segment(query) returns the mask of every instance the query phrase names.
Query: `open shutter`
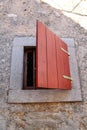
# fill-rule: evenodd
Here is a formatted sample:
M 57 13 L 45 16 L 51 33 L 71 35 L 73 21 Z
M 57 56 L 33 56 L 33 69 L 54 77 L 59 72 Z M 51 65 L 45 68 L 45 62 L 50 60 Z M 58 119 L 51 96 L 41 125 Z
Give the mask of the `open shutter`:
M 69 56 L 68 52 L 67 45 L 52 32 L 43 24 L 39 21 L 37 21 L 37 28 L 36 51 L 36 87 L 39 88 L 52 88 L 67 89 L 71 89 L 71 80 L 70 76 L 69 61 Z

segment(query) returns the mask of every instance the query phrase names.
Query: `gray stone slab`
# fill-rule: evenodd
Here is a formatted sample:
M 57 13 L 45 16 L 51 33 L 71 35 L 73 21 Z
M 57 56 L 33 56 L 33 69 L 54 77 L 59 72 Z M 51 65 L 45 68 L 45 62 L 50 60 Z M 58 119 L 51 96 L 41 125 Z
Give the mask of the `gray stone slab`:
M 70 54 L 69 61 L 70 65 L 70 69 L 72 80 L 73 78 L 72 85 L 72 90 L 61 90 L 57 89 L 55 90 L 51 89 L 41 90 L 22 90 L 23 78 L 23 47 L 26 45 L 22 43 L 23 42 L 18 42 L 18 39 L 19 38 L 17 38 L 14 43 L 16 44 L 16 47 L 15 44 L 13 48 L 12 59 L 11 71 L 10 84 L 10 89 L 12 90 L 9 90 L 8 101 L 10 103 L 29 103 L 46 102 L 59 102 L 82 101 L 81 92 L 80 82 L 79 78 L 77 62 L 75 54 L 74 40 L 71 38 L 62 38 L 63 41 L 67 43 L 69 52 Z M 30 39 L 29 41 L 29 38 L 24 38 L 25 43 L 32 43 Z M 17 47 L 17 44 L 18 43 L 20 43 L 20 47 L 19 44 Z M 35 38 L 33 38 L 34 40 L 32 41 L 35 41 Z M 23 41 L 23 36 L 22 39 Z M 20 37 L 19 40 L 20 41 Z
M 13 46 L 17 47 L 18 46 L 23 46 L 21 47 L 26 46 L 36 46 L 36 41 L 35 37 L 15 37 L 13 42 Z
M 68 46 L 69 47 L 75 47 L 74 40 L 73 38 L 61 38 L 61 40 L 63 40 Z
M 81 95 L 81 93 L 80 89 L 76 90 L 78 89 L 74 90 L 76 89 L 68 90 L 59 90 L 57 89 L 53 90 L 47 89 L 49 90 L 45 89 L 47 90 L 42 89 L 44 90 L 13 90 L 15 91 L 11 90 L 10 89 L 9 94 L 8 101 L 10 103 L 31 103 L 46 102 L 70 102 L 77 101 L 81 101 L 82 99 L 80 95 Z
M 23 79 L 23 47 L 21 46 L 15 46 L 17 47 L 13 47 L 12 56 L 11 70 L 10 83 L 10 89 L 22 89 L 22 87 L 23 81 L 22 83 Z
M 72 79 L 73 79 L 72 84 L 72 89 L 81 89 L 80 82 L 80 80 L 79 75 L 77 62 L 75 52 L 75 48 L 68 47 L 68 50 L 70 54 L 69 60 L 70 66 L 70 71 Z
M 0 130 L 6 130 L 6 121 L 4 120 L 0 120 Z

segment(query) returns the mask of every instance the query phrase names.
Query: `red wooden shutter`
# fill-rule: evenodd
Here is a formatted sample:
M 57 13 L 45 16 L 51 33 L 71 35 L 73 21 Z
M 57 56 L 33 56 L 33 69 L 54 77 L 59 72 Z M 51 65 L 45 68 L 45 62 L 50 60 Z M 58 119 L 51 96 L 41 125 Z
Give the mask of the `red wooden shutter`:
M 67 45 L 61 40 L 52 32 L 43 24 L 39 21 L 37 23 L 37 29 L 36 52 L 36 87 L 39 88 L 52 88 L 67 89 L 71 89 L 71 81 L 70 77 L 69 60 L 69 56 L 67 48 Z

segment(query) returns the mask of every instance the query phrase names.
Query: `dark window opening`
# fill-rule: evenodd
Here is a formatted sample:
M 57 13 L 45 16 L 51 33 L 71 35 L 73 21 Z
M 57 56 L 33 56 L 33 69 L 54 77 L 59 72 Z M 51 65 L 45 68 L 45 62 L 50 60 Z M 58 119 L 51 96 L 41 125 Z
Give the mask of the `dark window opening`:
M 34 89 L 35 87 L 35 48 L 31 47 L 33 48 L 24 47 L 24 82 L 23 89 Z
M 27 86 L 33 86 L 33 52 L 31 51 L 27 53 Z M 28 66 L 29 66 L 29 67 L 28 68 Z

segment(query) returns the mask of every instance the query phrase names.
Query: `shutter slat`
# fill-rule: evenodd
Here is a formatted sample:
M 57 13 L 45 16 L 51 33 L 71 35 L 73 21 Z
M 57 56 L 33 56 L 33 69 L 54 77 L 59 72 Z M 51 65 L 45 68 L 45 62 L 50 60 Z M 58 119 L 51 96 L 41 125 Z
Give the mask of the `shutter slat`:
M 47 28 L 46 27 L 47 41 L 47 63 L 48 77 L 48 88 L 58 88 L 57 71 L 56 56 L 56 52 L 55 39 L 54 34 Z
M 45 27 L 42 23 L 38 21 L 37 24 L 37 36 L 36 51 L 36 85 L 37 87 L 41 87 L 46 88 L 47 86 L 47 63 L 46 59 L 47 61 L 46 52 L 46 34 Z

